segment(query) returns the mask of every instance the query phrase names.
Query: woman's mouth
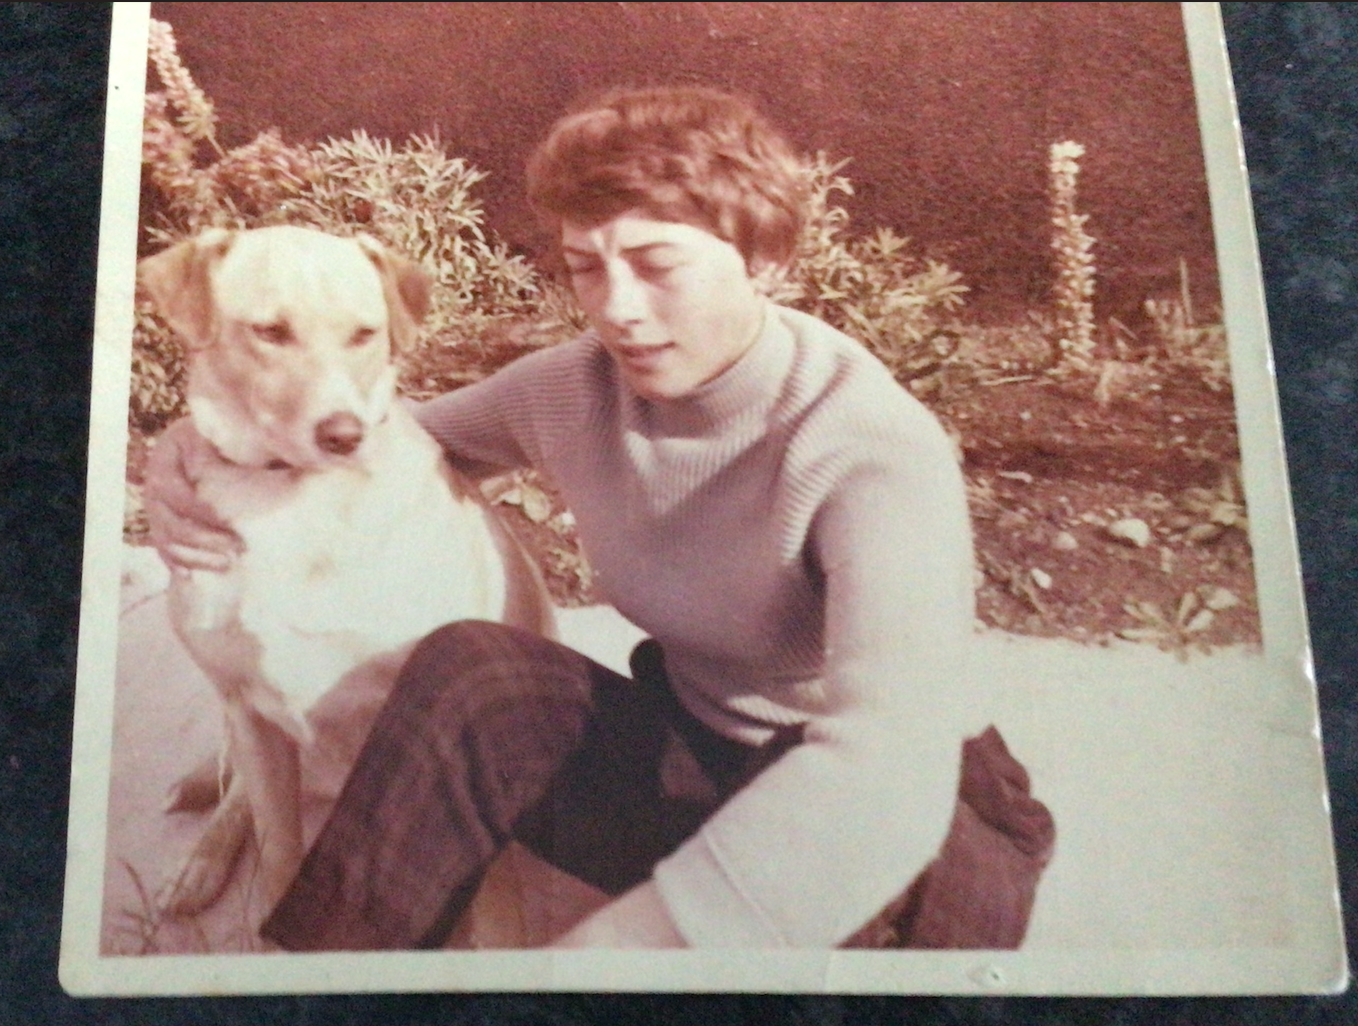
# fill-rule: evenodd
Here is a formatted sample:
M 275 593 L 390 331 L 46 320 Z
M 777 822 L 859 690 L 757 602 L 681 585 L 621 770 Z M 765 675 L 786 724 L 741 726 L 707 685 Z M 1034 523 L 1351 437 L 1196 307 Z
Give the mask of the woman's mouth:
M 615 344 L 610 347 L 615 357 L 622 362 L 632 368 L 641 369 L 646 369 L 654 366 L 663 356 L 674 348 L 674 343 L 668 342 L 655 345 L 639 345 Z

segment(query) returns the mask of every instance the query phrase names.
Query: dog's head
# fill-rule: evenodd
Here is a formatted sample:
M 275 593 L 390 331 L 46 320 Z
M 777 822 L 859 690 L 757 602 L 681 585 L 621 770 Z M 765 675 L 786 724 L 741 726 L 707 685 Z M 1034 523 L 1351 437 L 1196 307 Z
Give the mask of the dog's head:
M 156 307 L 188 345 L 188 404 L 201 433 L 231 461 L 256 467 L 280 462 L 306 470 L 353 457 L 372 428 L 385 417 L 396 392 L 392 352 L 411 339 L 429 304 L 429 278 L 418 266 L 392 254 L 368 237 L 341 238 L 302 228 L 283 226 L 240 232 L 213 230 L 141 261 L 138 275 Z

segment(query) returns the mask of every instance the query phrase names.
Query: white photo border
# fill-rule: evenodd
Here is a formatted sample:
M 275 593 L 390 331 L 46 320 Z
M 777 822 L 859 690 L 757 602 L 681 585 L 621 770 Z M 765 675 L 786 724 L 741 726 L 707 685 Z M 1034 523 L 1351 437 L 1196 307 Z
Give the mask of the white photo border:
M 1183 3 L 1208 176 L 1257 577 L 1266 671 L 1281 689 L 1264 725 L 1292 745 L 1307 782 L 1285 840 L 1286 873 L 1293 894 L 1291 943 L 1284 946 L 1182 950 L 1131 948 L 997 952 L 837 951 L 461 952 L 103 956 L 99 947 L 112 732 L 130 367 L 148 3 L 115 3 L 100 228 L 85 538 L 66 888 L 60 962 L 60 982 L 73 995 L 271 994 L 313 992 L 471 991 L 643 991 L 886 994 L 1227 994 L 1336 992 L 1348 983 L 1318 727 L 1318 714 L 1260 272 L 1240 136 L 1217 3 Z

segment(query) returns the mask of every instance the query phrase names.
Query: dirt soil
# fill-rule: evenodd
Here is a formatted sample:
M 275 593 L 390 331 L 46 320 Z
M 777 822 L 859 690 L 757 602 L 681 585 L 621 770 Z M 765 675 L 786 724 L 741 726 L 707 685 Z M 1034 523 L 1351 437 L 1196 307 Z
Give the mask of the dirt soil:
M 1089 381 L 1040 378 L 953 389 L 932 404 L 963 447 L 979 563 L 978 613 L 983 623 L 1017 633 L 1103 642 L 1117 635 L 1181 651 L 1193 646 L 1260 642 L 1260 633 L 1247 519 L 1238 479 L 1239 451 L 1230 391 L 1213 392 L 1195 381 L 1164 382 L 1099 401 Z

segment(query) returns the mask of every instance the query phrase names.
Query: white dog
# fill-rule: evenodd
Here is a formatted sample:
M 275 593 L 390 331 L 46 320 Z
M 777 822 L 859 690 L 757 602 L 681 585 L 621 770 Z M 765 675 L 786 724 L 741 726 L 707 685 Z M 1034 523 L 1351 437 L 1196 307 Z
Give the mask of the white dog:
M 501 620 L 550 635 L 552 610 L 536 570 L 472 486 L 450 472 L 438 447 L 396 399 L 392 352 L 410 339 L 428 304 L 429 283 L 423 271 L 366 238 L 343 239 L 300 228 L 275 227 L 245 232 L 214 230 L 140 262 L 140 278 L 157 307 L 187 343 L 188 405 L 198 431 L 217 452 L 188 469 L 198 494 L 244 539 L 244 550 L 229 571 L 181 570 L 173 574 L 169 605 L 175 630 L 221 695 L 225 710 L 229 783 L 200 841 L 159 899 L 165 911 L 182 915 L 208 906 L 220 895 L 252 824 L 260 852 L 260 885 L 270 908 L 294 877 L 303 853 L 299 791 L 302 768 L 336 793 L 413 642 L 444 622 L 468 618 Z

